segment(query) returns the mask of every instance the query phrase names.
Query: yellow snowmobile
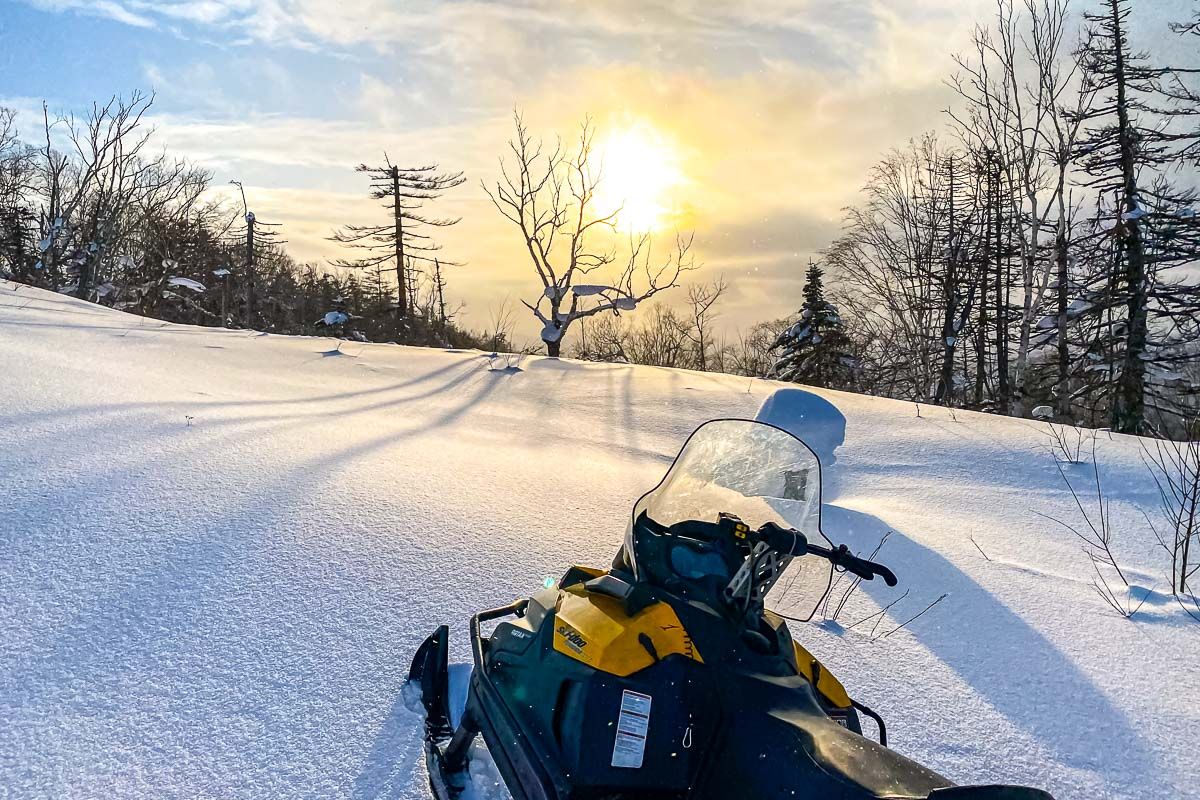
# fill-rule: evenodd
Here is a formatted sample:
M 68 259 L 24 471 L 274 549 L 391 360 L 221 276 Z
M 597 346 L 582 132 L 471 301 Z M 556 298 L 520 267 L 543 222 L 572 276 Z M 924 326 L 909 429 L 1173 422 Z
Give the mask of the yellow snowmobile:
M 474 663 L 464 710 L 454 728 L 448 690 L 448 627 L 442 626 L 417 650 L 410 673 L 410 685 L 419 688 L 426 715 L 425 744 L 431 786 L 437 800 L 465 798 L 471 744 L 479 734 L 514 800 L 901 800 L 1053 800 L 1041 790 L 1006 786 L 962 787 L 887 748 L 883 718 L 851 697 L 838 679 L 793 638 L 783 617 L 764 608 L 766 596 L 787 568 L 794 573 L 788 593 L 808 620 L 828 591 L 833 569 L 896 585 L 892 571 L 831 544 L 821 532 L 820 462 L 805 444 L 781 428 L 748 420 L 719 420 L 702 425 L 690 437 L 661 483 L 637 501 L 622 547 L 608 570 L 571 566 L 557 583 L 511 605 L 476 614 L 469 623 Z M 862 717 L 874 719 L 879 742 L 862 736 Z

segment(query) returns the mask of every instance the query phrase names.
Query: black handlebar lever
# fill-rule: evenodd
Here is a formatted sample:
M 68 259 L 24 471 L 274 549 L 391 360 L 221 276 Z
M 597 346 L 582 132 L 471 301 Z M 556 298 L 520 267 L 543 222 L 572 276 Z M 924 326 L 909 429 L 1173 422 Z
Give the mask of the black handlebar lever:
M 850 552 L 845 543 L 833 548 L 825 548 L 814 545 L 808 545 L 808 553 L 826 558 L 836 567 L 839 567 L 865 580 L 872 580 L 877 576 L 882 577 L 885 583 L 890 587 L 897 585 L 898 581 L 894 573 L 885 566 L 859 557 Z
M 737 540 L 744 541 L 752 548 L 761 542 L 781 556 L 792 556 L 815 555 L 829 560 L 832 564 L 865 580 L 873 580 L 876 576 L 881 577 L 888 586 L 895 586 L 898 582 L 894 573 L 885 566 L 854 555 L 845 544 L 827 548 L 809 543 L 805 535 L 801 532 L 791 528 L 786 528 L 769 521 L 756 530 L 751 529 L 734 515 L 721 514 L 721 523 L 729 528 Z

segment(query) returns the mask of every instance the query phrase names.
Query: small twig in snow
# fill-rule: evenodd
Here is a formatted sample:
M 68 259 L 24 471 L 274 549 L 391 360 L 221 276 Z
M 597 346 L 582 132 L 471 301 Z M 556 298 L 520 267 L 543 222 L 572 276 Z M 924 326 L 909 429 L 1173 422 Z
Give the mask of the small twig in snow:
M 944 600 L 949 595 L 944 593 L 932 602 L 924 609 L 904 622 L 881 636 L 880 638 L 886 638 L 905 627 L 920 617 Z
M 893 606 L 908 596 L 911 590 L 906 590 L 904 593 L 890 602 L 878 611 L 848 626 L 845 630 L 849 630 L 865 622 L 876 619 L 876 626 L 878 625 L 878 618 L 880 618 Z M 871 630 L 871 634 L 873 635 L 875 627 L 874 625 Z
M 969 537 L 970 541 L 987 561 L 993 561 L 983 550 L 973 537 Z

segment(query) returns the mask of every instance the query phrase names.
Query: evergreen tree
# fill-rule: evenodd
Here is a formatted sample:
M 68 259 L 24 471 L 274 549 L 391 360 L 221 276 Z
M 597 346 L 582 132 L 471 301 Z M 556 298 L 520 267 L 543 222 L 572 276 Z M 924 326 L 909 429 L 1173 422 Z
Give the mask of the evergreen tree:
M 810 262 L 806 275 L 803 304 L 798 320 L 778 336 L 770 350 L 780 353 L 771 370 L 771 378 L 828 388 L 848 389 L 853 385 L 858 360 L 851 353 L 851 345 L 836 307 L 825 299 L 823 285 L 823 269 L 816 263 Z
M 1076 147 L 1090 186 L 1098 191 L 1101 200 L 1094 224 L 1098 238 L 1110 238 L 1116 248 L 1109 279 L 1093 281 L 1108 288 L 1090 309 L 1106 321 L 1100 330 L 1114 341 L 1096 342 L 1090 353 L 1111 353 L 1113 359 L 1108 365 L 1112 377 L 1111 422 L 1116 431 L 1138 434 L 1147 431 L 1147 408 L 1158 407 L 1163 396 L 1157 375 L 1171 375 L 1170 366 L 1192 349 L 1197 306 L 1194 287 L 1172 283 L 1171 270 L 1194 259 L 1200 252 L 1193 208 L 1194 194 L 1171 187 L 1164 177 L 1178 158 L 1161 123 L 1161 111 L 1153 105 L 1166 70 L 1147 65 L 1145 56 L 1131 51 L 1127 36 L 1130 8 L 1128 0 L 1103 0 L 1101 12 L 1084 14 L 1090 27 L 1083 46 L 1084 79 L 1100 100 L 1080 118 L 1089 127 Z
M 465 182 L 462 172 L 440 172 L 436 164 L 407 168 L 395 166 L 386 157 L 382 166 L 359 165 L 357 171 L 367 174 L 371 183 L 371 198 L 382 201 L 391 214 L 391 219 L 382 224 L 350 225 L 335 233 L 332 240 L 363 251 L 361 258 L 335 261 L 333 265 L 346 268 L 371 270 L 371 275 L 379 281 L 379 272 L 386 264 L 395 271 L 397 299 L 396 311 L 399 319 L 407 318 L 413 310 L 413 288 L 416 282 L 412 263 L 433 264 L 435 252 L 441 248 L 429 233 L 429 229 L 453 226 L 459 218 L 435 218 L 422 213 L 423 206 L 441 197 L 444 192 Z

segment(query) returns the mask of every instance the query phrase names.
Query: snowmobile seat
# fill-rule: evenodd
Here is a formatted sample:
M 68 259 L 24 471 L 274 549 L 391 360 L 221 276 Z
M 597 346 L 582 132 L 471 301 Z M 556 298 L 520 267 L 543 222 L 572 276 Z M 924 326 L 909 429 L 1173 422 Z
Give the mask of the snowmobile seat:
M 928 800 L 1055 800 L 1050 794 L 1042 790 L 1033 788 L 1004 785 L 982 785 L 978 786 L 963 786 L 938 789 L 930 793 Z
M 802 676 L 771 676 L 725 672 L 720 678 L 723 692 L 728 692 L 727 704 L 738 711 L 725 717 L 726 751 L 713 754 L 719 762 L 753 763 L 742 752 L 747 747 L 741 742 L 753 742 L 751 753 L 755 758 L 774 765 L 772 773 L 761 778 L 741 770 L 716 771 L 710 776 L 714 784 L 711 796 L 737 796 L 781 799 L 790 796 L 780 789 L 808 786 L 813 796 L 838 800 L 876 798 L 895 800 L 926 800 L 934 790 L 954 786 L 948 779 L 898 753 L 840 725 L 822 710 L 810 685 Z
M 818 766 L 830 773 L 839 775 L 881 797 L 901 797 L 924 798 L 931 789 L 947 782 L 935 773 L 884 746 L 851 731 L 824 715 L 804 714 L 788 714 L 787 719 L 796 729 L 807 753 Z M 989 800 L 989 798 L 969 796 L 960 800 Z M 939 800 L 945 800 L 944 796 L 932 795 Z M 948 800 L 959 800 L 952 794 Z

